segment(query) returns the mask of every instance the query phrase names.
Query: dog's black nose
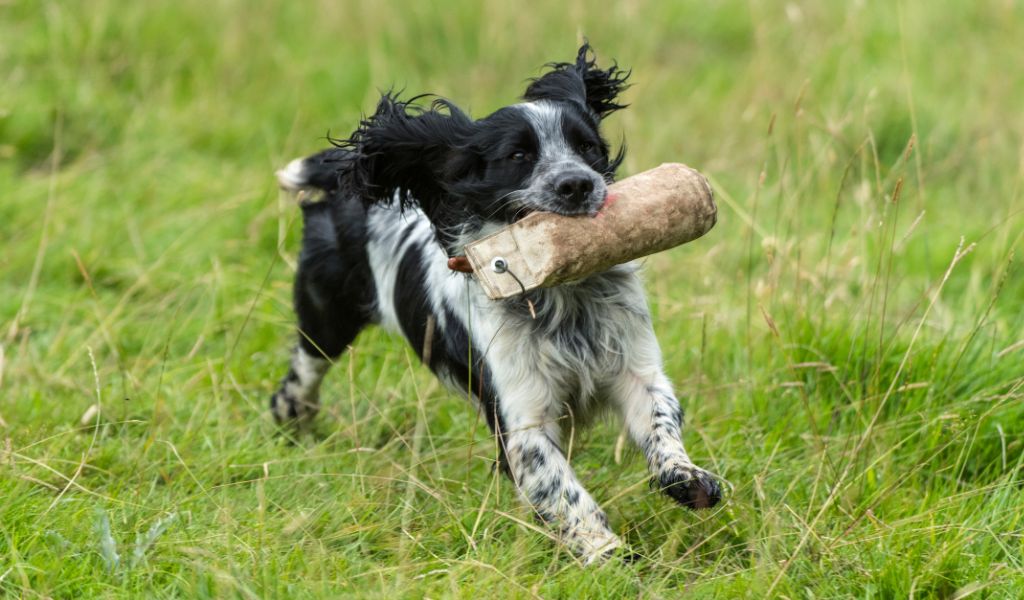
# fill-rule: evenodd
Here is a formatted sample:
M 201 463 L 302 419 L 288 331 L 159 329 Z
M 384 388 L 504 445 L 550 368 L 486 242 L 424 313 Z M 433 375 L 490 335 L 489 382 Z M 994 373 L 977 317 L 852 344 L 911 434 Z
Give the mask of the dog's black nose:
M 586 176 L 572 175 L 568 175 L 559 180 L 555 185 L 556 193 L 564 200 L 576 204 L 582 203 L 593 190 L 594 186 L 592 179 Z

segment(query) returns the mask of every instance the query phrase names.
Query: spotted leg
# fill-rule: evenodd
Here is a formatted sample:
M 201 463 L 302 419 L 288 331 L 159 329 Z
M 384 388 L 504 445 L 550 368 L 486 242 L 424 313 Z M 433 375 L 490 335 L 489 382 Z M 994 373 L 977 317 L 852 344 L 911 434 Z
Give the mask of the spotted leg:
M 610 394 L 620 410 L 630 437 L 644 453 L 653 483 L 681 505 L 694 509 L 713 507 L 721 498 L 721 490 L 714 476 L 693 464 L 684 448 L 681 437 L 683 414 L 669 381 L 662 371 L 660 353 L 653 332 L 647 332 L 627 369 L 615 379 Z
M 282 380 L 279 389 L 272 395 L 270 405 L 272 414 L 278 423 L 291 423 L 303 426 L 309 423 L 320 409 L 319 390 L 321 383 L 331 364 L 326 358 L 309 353 L 303 346 L 299 345 L 292 351 L 288 372 Z
M 540 520 L 552 527 L 566 544 L 589 564 L 608 556 L 621 545 L 621 541 L 610 529 L 606 515 L 578 480 L 558 442 L 560 435 L 556 411 L 549 408 L 554 404 L 546 401 L 543 390 L 535 387 L 536 394 L 518 394 L 500 399 L 499 405 L 505 430 L 501 432 L 510 473 L 524 499 L 533 509 Z
M 336 230 L 327 201 L 303 205 L 304 224 L 302 249 L 294 286 L 294 305 L 298 322 L 299 341 L 292 353 L 288 371 L 270 402 L 271 411 L 277 422 L 307 426 L 320 409 L 319 389 L 324 376 L 332 364 L 370 321 L 371 315 L 367 307 L 372 304 L 373 288 L 368 282 L 368 267 L 362 262 L 365 256 L 349 257 L 339 249 Z

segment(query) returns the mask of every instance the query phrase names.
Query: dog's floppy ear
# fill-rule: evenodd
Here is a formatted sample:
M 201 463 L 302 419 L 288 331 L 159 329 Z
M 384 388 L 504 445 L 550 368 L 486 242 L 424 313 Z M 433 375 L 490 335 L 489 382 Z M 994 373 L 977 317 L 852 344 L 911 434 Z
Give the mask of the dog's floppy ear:
M 569 101 L 578 103 L 589 109 L 600 119 L 617 110 L 627 106 L 617 103 L 617 97 L 627 86 L 626 82 L 631 72 L 621 70 L 614 62 L 609 69 L 599 69 L 589 43 L 585 43 L 579 49 L 575 63 L 548 63 L 552 70 L 531 82 L 523 96 L 527 101 L 542 100 Z
M 335 144 L 353 152 L 351 165 L 345 177 L 347 191 L 371 203 L 388 204 L 397 199 L 402 208 L 417 205 L 430 215 L 444 194 L 444 174 L 456 148 L 461 145 L 472 131 L 473 121 L 453 104 L 443 99 L 435 99 L 426 109 L 415 103 L 424 96 L 419 96 L 403 101 L 396 94 L 389 92 L 382 95 L 373 115 L 364 119 L 349 139 L 333 140 Z

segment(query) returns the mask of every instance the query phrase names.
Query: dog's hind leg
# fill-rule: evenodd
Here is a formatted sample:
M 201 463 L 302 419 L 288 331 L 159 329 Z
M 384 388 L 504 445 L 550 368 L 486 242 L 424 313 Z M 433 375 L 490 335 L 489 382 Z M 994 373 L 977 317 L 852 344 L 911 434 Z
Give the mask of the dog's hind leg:
M 279 423 L 307 424 L 320 411 L 319 390 L 322 380 L 332 364 L 371 320 L 373 285 L 365 255 L 339 250 L 338 236 L 328 203 L 322 202 L 303 206 L 305 222 L 302 251 L 295 281 L 294 304 L 298 319 L 299 342 L 292 353 L 288 372 L 270 401 L 271 412 Z
M 319 388 L 325 375 L 332 364 L 330 359 L 309 352 L 301 342 L 293 349 L 287 374 L 282 380 L 279 388 L 271 397 L 270 408 L 275 419 L 279 424 L 292 423 L 302 426 L 306 424 L 319 412 Z

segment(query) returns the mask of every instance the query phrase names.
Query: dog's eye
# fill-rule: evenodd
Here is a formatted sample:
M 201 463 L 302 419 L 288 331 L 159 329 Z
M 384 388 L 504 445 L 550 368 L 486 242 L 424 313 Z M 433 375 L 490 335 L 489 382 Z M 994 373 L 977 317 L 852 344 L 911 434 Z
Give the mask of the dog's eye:
M 526 160 L 526 154 L 521 151 L 517 151 L 509 155 L 509 159 L 513 161 L 517 161 L 517 162 Z
M 583 154 L 588 153 L 595 149 L 595 145 L 589 142 L 581 142 L 577 148 L 578 152 Z

